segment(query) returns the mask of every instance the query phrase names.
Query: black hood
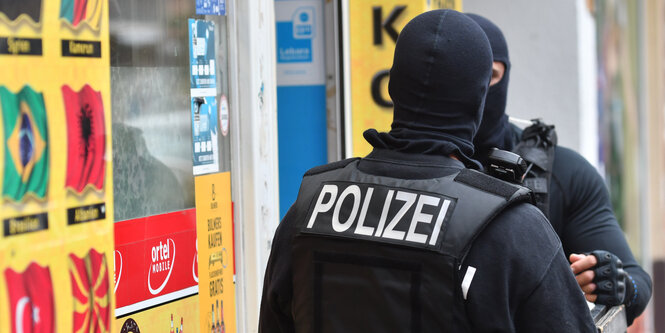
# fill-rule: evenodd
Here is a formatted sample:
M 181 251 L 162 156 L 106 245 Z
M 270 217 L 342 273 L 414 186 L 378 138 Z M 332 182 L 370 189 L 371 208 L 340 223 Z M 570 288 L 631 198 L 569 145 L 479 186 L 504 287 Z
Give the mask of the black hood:
M 387 133 L 379 133 L 372 128 L 364 133 L 365 139 L 374 147 L 412 153 L 447 155 L 454 154 L 469 167 L 477 167 L 478 163 L 470 159 L 474 152 L 472 141 L 480 123 L 491 74 L 492 55 L 490 45 L 485 34 L 479 26 L 464 14 L 451 10 L 435 10 L 421 14 L 409 22 L 400 33 L 396 45 L 393 66 L 390 72 L 389 90 L 394 106 L 392 129 Z
M 506 150 L 511 150 L 513 146 L 510 123 L 505 112 L 510 70 L 510 64 L 507 44 L 501 30 L 493 23 L 487 19 L 475 14 L 465 14 L 481 26 L 488 38 L 492 47 L 493 61 L 503 62 L 506 68 L 503 78 L 497 83 L 490 87 L 487 95 L 483 117 L 479 130 L 474 140 L 474 144 L 476 148 L 476 154 L 479 160 L 483 160 L 483 156 L 486 156 L 489 150 L 494 147 Z

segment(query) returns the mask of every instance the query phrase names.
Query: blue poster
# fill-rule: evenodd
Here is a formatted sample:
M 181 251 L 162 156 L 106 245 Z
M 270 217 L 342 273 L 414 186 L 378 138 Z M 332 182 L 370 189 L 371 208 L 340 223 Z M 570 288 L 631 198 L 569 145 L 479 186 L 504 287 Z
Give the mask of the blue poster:
M 325 0 L 275 0 L 277 76 L 277 108 L 278 130 L 280 214 L 282 218 L 296 198 L 302 174 L 311 168 L 328 162 L 326 98 L 326 78 L 323 10 Z
M 190 78 L 191 88 L 216 88 L 215 44 L 214 32 L 215 28 L 214 22 L 202 20 L 189 19 L 189 42 L 190 48 L 189 52 L 190 58 Z
M 189 28 L 190 84 L 192 130 L 193 174 L 197 175 L 219 172 L 219 164 L 217 106 L 216 72 L 215 41 L 214 35 L 215 27 L 213 22 L 202 20 L 188 19 Z
M 217 163 L 218 141 L 217 106 L 216 97 L 193 97 L 191 101 L 193 144 L 193 159 L 195 170 L 199 169 L 203 173 L 216 172 L 218 168 Z
M 226 15 L 226 0 L 196 0 L 196 15 Z

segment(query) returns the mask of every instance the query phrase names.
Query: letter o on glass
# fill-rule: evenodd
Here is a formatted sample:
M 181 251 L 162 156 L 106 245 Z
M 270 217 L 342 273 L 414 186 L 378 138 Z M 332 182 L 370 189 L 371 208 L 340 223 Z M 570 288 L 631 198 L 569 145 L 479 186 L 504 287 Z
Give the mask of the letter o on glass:
M 335 207 L 332 219 L 332 227 L 334 231 L 339 232 L 343 232 L 349 229 L 352 225 L 357 215 L 361 200 L 361 193 L 360 188 L 356 185 L 351 185 L 344 190 L 340 195 Z M 340 210 L 344 203 L 346 199 L 349 195 L 353 195 L 353 207 L 351 212 L 347 220 L 343 223 L 340 222 L 339 217 Z

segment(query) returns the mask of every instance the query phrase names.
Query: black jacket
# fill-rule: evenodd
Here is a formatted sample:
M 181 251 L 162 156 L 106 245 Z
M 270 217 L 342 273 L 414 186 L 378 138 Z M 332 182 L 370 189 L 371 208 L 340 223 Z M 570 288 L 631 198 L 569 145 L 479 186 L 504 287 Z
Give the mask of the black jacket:
M 626 303 L 628 324 L 632 323 L 635 317 L 643 311 L 647 304 L 651 294 L 651 282 L 649 276 L 639 266 L 634 258 L 612 211 L 608 193 L 603 181 L 594 168 L 580 155 L 568 149 L 557 146 L 555 150 L 555 156 L 552 174 L 551 189 L 549 196 L 549 215 L 552 225 L 561 239 L 567 257 L 572 253 L 583 253 L 595 250 L 605 250 L 617 255 L 624 263 L 625 269 L 632 277 L 627 283 Z M 476 152 L 473 159 L 482 159 L 494 147 L 505 150 L 513 150 L 518 141 L 522 131 L 509 123 L 505 110 L 511 65 L 506 41 L 499 27 L 487 19 L 473 14 L 466 14 L 481 26 L 490 41 L 494 60 L 506 64 L 504 75 L 499 82 L 490 87 L 485 103 L 482 122 L 474 141 Z M 633 279 L 637 288 L 637 293 L 633 287 Z
M 635 318 L 644 311 L 651 296 L 652 290 L 651 278 L 636 261 L 613 212 L 608 191 L 602 178 L 593 166 L 583 157 L 573 150 L 556 145 L 552 170 L 551 189 L 549 195 L 550 215 L 549 220 L 562 242 L 566 257 L 573 253 L 581 254 L 597 250 L 605 250 L 617 256 L 622 260 L 625 270 L 629 275 L 629 279 L 626 283 L 626 293 L 625 300 L 628 325 L 631 325 Z M 517 126 L 511 126 L 511 136 L 514 148 L 522 132 Z
M 474 242 L 468 255 L 460 268 L 458 281 L 462 281 L 469 267 L 474 267 L 476 271 L 463 304 L 466 318 L 473 332 L 596 332 L 586 304 L 564 257 L 560 242 L 546 219 L 534 205 L 520 204 L 507 208 L 492 221 Z M 265 277 L 259 327 L 259 332 L 295 332 L 295 319 L 307 321 L 294 311 L 293 296 L 302 285 L 293 279 L 294 271 L 299 267 L 293 267 L 293 245 L 294 225 L 304 217 L 292 208 L 282 221 L 276 233 Z M 426 179 L 442 177 L 458 171 L 464 167 L 461 163 L 447 157 L 403 153 L 387 150 L 376 150 L 358 163 L 358 169 L 366 173 L 403 179 Z M 354 302 L 349 302 L 348 306 L 364 312 L 371 318 L 372 307 Z M 305 207 L 314 199 L 299 196 L 298 201 L 305 200 Z M 354 248 L 348 247 L 349 253 L 354 253 Z M 451 286 L 460 291 L 461 285 Z
M 596 250 L 605 250 L 617 256 L 622 260 L 625 270 L 629 275 L 629 280 L 626 284 L 626 293 L 625 300 L 628 325 L 632 324 L 633 320 L 645 309 L 651 296 L 651 280 L 649 276 L 640 266 L 635 259 L 613 212 L 608 192 L 603 180 L 594 167 L 579 154 L 568 148 L 556 146 L 552 175 L 550 197 L 550 222 L 563 243 L 563 248 L 567 258 L 572 253 L 586 253 Z M 633 280 L 637 287 L 635 291 Z M 515 128 L 516 133 L 520 132 Z

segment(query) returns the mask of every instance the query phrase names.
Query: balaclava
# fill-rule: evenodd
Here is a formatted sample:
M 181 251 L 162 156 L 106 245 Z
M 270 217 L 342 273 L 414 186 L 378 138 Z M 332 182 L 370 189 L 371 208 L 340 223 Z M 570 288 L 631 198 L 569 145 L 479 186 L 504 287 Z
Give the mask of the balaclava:
M 374 148 L 389 149 L 408 153 L 431 154 L 448 156 L 454 154 L 469 167 L 478 168 L 478 163 L 470 158 L 474 152 L 472 141 L 480 123 L 491 74 L 492 57 L 490 45 L 485 34 L 479 26 L 464 14 L 451 10 L 433 10 L 419 15 L 410 21 L 401 32 L 396 43 L 393 66 L 390 72 L 389 90 L 394 106 L 392 129 L 387 133 L 379 133 L 372 128 L 364 133 L 365 138 Z
M 475 14 L 466 14 L 481 27 L 489 39 L 493 55 L 493 61 L 501 62 L 505 64 L 505 73 L 501 80 L 489 88 L 485 103 L 485 107 L 481 124 L 477 134 L 473 141 L 476 148 L 476 158 L 482 161 L 488 153 L 490 149 L 494 147 L 505 150 L 512 150 L 513 144 L 509 120 L 505 112 L 510 69 L 510 64 L 507 44 L 501 30 L 493 23 L 487 19 Z

